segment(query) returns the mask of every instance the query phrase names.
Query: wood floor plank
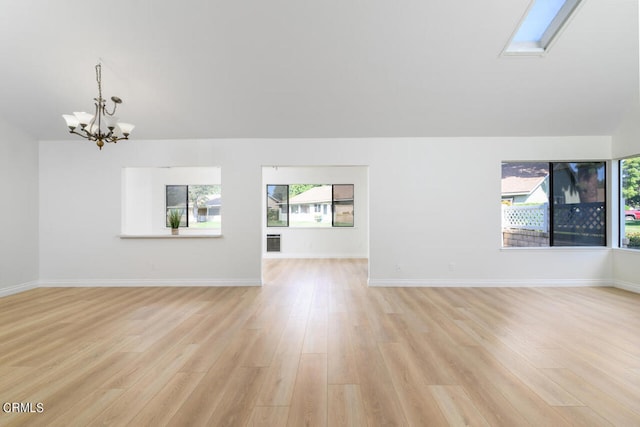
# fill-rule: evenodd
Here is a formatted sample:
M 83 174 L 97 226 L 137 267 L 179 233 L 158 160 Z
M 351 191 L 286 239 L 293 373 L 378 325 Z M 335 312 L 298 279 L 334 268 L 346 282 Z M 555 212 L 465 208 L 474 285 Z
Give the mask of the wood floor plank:
M 326 381 L 327 375 L 327 359 L 326 354 L 317 354 L 303 354 L 301 358 L 292 400 L 291 403 L 287 425 L 291 427 L 306 426 L 327 426 L 327 390 L 328 386 Z
M 312 315 L 309 317 L 307 325 L 307 333 L 305 334 L 305 338 L 303 346 L 303 353 L 327 353 L 328 343 L 328 323 L 326 317 L 326 313 L 318 313 L 318 310 L 312 310 Z
M 261 367 L 241 367 L 236 370 L 221 399 L 207 423 L 208 426 L 243 426 L 248 423 L 256 403 L 259 391 L 261 389 L 265 374 L 265 368 Z
M 328 426 L 345 427 L 358 427 L 367 425 L 366 421 L 365 410 L 359 386 L 354 384 L 334 384 L 328 386 Z
M 292 397 L 301 356 L 304 339 L 306 331 L 306 325 L 307 317 L 294 316 L 290 316 L 286 326 L 282 334 L 274 357 L 269 367 L 267 368 L 266 377 L 259 395 L 257 404 L 260 406 L 289 406 Z
M 624 405 L 617 401 L 608 394 L 607 390 L 600 389 L 590 382 L 594 379 L 592 378 L 587 379 L 575 374 L 569 369 L 549 369 L 544 372 L 554 381 L 568 389 L 572 390 L 580 400 L 597 414 L 612 424 L 618 426 L 629 426 L 640 425 L 640 400 L 635 399 L 635 404 L 631 407 Z
M 183 362 L 195 349 L 197 345 L 192 344 L 186 347 L 177 347 L 172 351 L 168 352 L 157 362 L 152 364 L 152 368 L 148 370 L 133 384 L 127 387 L 125 392 L 121 396 L 102 412 L 96 416 L 96 419 L 90 424 L 96 426 L 105 424 L 118 425 L 125 425 L 131 421 L 137 414 L 143 408 L 172 381 Z
M 3 402 L 39 402 L 43 403 L 45 410 L 36 421 L 49 425 L 49 416 L 53 419 L 66 412 L 77 403 L 80 398 L 95 391 L 106 379 L 124 369 L 133 359 L 131 353 L 121 353 L 117 352 L 111 354 L 81 373 L 67 377 L 57 377 L 54 382 L 49 378 L 37 378 L 27 383 L 20 393 L 13 394 L 9 396 L 2 396 Z M 7 417 L 9 422 L 13 418 L 25 419 L 24 414 L 2 413 L 2 418 Z M 24 421 L 18 424 L 21 425 Z
M 473 331 L 473 335 L 477 337 L 477 343 L 480 345 L 516 377 L 530 388 L 547 403 L 552 406 L 583 406 L 583 403 L 573 395 L 552 381 L 520 355 L 519 351 L 495 336 L 492 336 L 490 332 L 483 329 L 477 324 L 467 323 L 461 324 Z
M 357 326 L 352 329 L 352 337 L 354 345 L 354 352 L 358 369 L 359 384 L 368 425 L 385 425 L 392 426 L 407 425 L 406 415 L 403 411 L 399 396 L 395 391 L 392 380 L 373 333 L 368 327 Z
M 186 400 L 193 390 L 200 382 L 205 374 L 201 372 L 176 372 L 166 383 L 166 385 L 161 388 L 158 393 L 148 400 L 146 404 L 130 422 L 131 425 L 142 426 L 156 426 L 158 427 L 166 425 L 177 411 L 182 403 Z
M 359 383 L 357 365 L 351 335 L 351 328 L 345 327 L 349 322 L 349 318 L 347 314 L 342 312 L 334 312 L 329 321 L 328 332 L 328 384 L 355 384 Z
M 252 415 L 246 427 L 285 427 L 287 423 L 289 408 L 288 406 L 256 406 L 253 410 Z
M 445 332 L 440 328 L 433 326 L 428 333 L 421 333 L 419 328 L 416 330 L 412 329 L 410 324 L 405 319 L 405 315 L 389 314 L 388 321 L 391 326 L 397 342 L 403 343 L 407 352 L 413 360 L 418 360 L 417 366 L 425 384 L 453 384 L 456 382 L 455 375 L 443 358 L 443 356 L 439 349 L 450 345 L 451 341 Z
M 558 408 L 558 412 L 564 417 L 572 423 L 572 425 L 583 427 L 610 427 L 615 425 L 613 424 L 601 416 L 595 411 L 592 408 L 584 406 L 577 406 L 573 407 L 569 406 L 566 406 Z
M 436 386 L 428 386 L 443 414 L 451 426 L 489 426 L 489 424 L 478 410 L 465 390 L 463 386 L 445 386 L 440 385 Z
M 430 391 L 419 367 L 414 358 L 410 356 L 405 345 L 398 343 L 380 343 L 380 350 L 389 371 L 391 379 L 409 425 L 446 426 L 448 423 Z

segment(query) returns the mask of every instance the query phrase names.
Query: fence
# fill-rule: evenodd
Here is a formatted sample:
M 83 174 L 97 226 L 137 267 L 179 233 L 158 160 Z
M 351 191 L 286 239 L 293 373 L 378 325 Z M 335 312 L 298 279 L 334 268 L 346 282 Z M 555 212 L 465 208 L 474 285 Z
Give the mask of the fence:
M 606 245 L 606 227 L 605 202 L 596 202 L 594 203 L 585 203 L 558 205 L 554 205 L 554 245 L 578 245 L 601 246 Z
M 509 229 L 532 230 L 536 231 L 548 232 L 548 226 L 549 222 L 548 217 L 548 204 L 533 205 L 513 206 L 502 205 L 502 229 Z

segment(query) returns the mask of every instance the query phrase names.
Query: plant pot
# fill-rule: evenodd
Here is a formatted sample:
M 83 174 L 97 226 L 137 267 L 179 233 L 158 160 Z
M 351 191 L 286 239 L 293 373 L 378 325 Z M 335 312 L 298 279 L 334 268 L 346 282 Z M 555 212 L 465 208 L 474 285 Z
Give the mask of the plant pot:
M 179 229 L 177 228 L 172 228 L 171 230 L 171 234 L 174 235 L 179 235 Z

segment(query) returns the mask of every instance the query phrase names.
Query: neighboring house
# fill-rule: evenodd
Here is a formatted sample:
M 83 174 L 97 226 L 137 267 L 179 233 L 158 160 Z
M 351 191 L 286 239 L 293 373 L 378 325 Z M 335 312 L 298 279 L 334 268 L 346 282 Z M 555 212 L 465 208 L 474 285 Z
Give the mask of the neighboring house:
M 207 200 L 205 204 L 206 210 L 206 216 L 210 218 L 210 219 L 214 219 L 214 217 L 219 217 L 221 209 L 221 195 L 214 195 L 211 199 Z
M 293 223 L 311 223 L 332 224 L 332 185 L 322 185 L 310 189 L 289 199 L 290 221 Z
M 510 176 L 502 179 L 501 186 L 501 196 L 503 202 L 509 202 L 512 204 L 539 204 L 548 203 L 548 175 L 543 176 L 527 177 Z
M 268 220 L 269 226 L 282 226 L 286 225 L 288 220 L 287 203 L 281 200 L 273 194 L 267 194 L 267 204 Z
M 221 195 L 216 195 L 211 198 L 207 200 L 204 204 L 197 207 L 197 217 L 194 218 L 195 208 L 190 202 L 188 212 L 189 210 L 189 219 L 190 223 L 194 222 L 208 222 L 218 220 L 220 219 L 221 207 Z

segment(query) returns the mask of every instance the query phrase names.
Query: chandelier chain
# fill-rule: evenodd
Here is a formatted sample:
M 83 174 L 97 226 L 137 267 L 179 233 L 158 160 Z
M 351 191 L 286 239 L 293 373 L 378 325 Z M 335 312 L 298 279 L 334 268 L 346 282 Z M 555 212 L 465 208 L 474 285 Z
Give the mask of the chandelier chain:
M 101 77 L 101 64 L 99 63 L 95 66 L 96 74 L 96 78 L 98 86 L 99 96 L 99 102 L 102 102 L 102 96 Z

